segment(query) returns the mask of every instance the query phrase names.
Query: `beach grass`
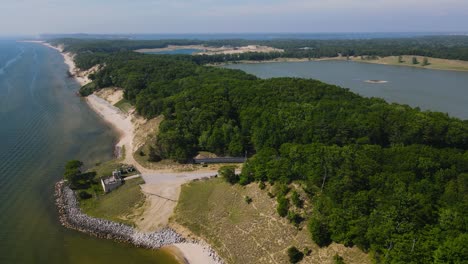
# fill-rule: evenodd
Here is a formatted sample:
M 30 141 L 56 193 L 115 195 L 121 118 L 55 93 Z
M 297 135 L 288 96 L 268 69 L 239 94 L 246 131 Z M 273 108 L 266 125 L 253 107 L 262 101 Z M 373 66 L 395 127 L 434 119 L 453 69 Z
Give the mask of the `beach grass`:
M 134 225 L 132 220 L 134 209 L 142 206 L 145 199 L 144 195 L 141 191 L 140 184 L 144 183 L 143 178 L 137 178 L 135 179 L 127 180 L 124 185 L 121 186 L 115 190 L 107 194 L 94 195 L 92 198 L 80 201 L 80 206 L 83 212 L 91 216 L 106 219 L 131 225 Z
M 447 70 L 464 71 L 468 71 L 468 61 L 452 60 L 427 57 L 429 64 L 424 66 L 422 63 L 425 57 L 419 56 L 405 55 L 401 57 L 401 63 L 398 56 L 379 57 L 374 59 L 366 59 L 365 55 L 363 60 L 361 57 L 352 57 L 350 58 L 352 61 L 361 62 L 381 64 L 402 66 L 406 66 L 422 68 L 431 69 Z M 418 64 L 413 64 L 412 60 L 413 56 L 417 58 Z
M 114 105 L 115 107 L 119 108 L 122 112 L 127 113 L 128 113 L 131 108 L 133 107 L 131 103 L 127 100 L 126 99 L 122 99 Z
M 98 180 L 103 177 L 111 176 L 113 171 L 117 169 L 120 169 L 124 163 L 122 163 L 124 159 L 124 156 L 118 159 L 113 159 L 109 161 L 100 163 L 98 163 L 92 168 L 87 171 L 92 171 L 96 172 L 95 180 Z M 126 174 L 121 175 L 124 177 L 132 176 L 140 173 L 138 171 L 134 171 Z M 121 151 L 123 155 L 125 155 L 125 150 L 124 147 Z
M 304 222 L 296 227 L 283 218 L 279 217 L 276 211 L 276 198 L 270 198 L 266 192 L 273 187 L 269 186 L 264 190 L 260 190 L 257 183 L 245 186 L 231 185 L 218 178 L 214 179 L 192 182 L 182 186 L 181 194 L 174 215 L 171 220 L 188 229 L 194 234 L 204 239 L 229 263 L 288 263 L 287 250 L 290 246 L 296 246 L 299 250 L 312 249 L 312 254 L 305 257 L 303 263 L 333 263 L 333 256 L 337 254 L 343 257 L 346 263 L 370 263 L 370 257 L 357 248 L 347 248 L 342 245 L 334 244 L 324 248 L 319 248 L 312 240 Z M 249 203 L 244 200 L 247 196 L 253 200 Z
M 121 159 L 115 159 L 105 162 L 96 164 L 96 166 L 91 169 L 90 170 L 90 171 L 94 171 L 96 172 L 96 176 L 95 178 L 97 179 L 108 176 L 112 175 L 112 171 L 116 170 L 116 169 L 120 168 L 121 164 Z

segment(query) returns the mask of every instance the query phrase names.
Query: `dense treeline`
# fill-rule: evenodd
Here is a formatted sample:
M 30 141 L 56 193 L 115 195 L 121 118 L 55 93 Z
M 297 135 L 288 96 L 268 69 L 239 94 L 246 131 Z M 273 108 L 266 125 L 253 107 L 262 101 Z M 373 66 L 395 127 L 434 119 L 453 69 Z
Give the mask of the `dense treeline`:
M 124 87 L 125 98 L 134 103 L 138 112 L 148 118 L 163 114 L 166 120 L 161 124 L 158 149 L 162 157 L 188 161 L 198 150 L 206 150 L 222 155 L 241 155 L 246 151 L 253 153 L 265 147 L 279 148 L 283 143 L 298 143 L 305 144 L 317 142 L 342 146 L 350 144 L 374 144 L 385 147 L 397 144 L 422 144 L 438 147 L 453 147 L 468 149 L 468 122 L 448 117 L 443 113 L 423 112 L 403 105 L 389 104 L 380 99 L 361 97 L 345 89 L 312 80 L 285 78 L 262 80 L 241 71 L 199 66 L 192 62 L 174 59 L 169 56 L 150 56 L 133 53 L 120 53 L 108 58 L 105 62 L 106 67 L 91 77 L 94 82 L 82 88 L 82 93 L 86 94 L 98 88 L 113 86 Z
M 171 45 L 203 45 L 216 47 L 229 46 L 263 45 L 281 49 L 285 52 L 267 53 L 249 53 L 229 55 L 201 56 L 194 56 L 193 60 L 200 64 L 244 60 L 269 60 L 277 58 L 312 58 L 344 56 L 384 56 L 415 55 L 449 59 L 468 60 L 468 36 L 432 36 L 430 37 L 423 37 L 388 39 L 366 39 L 344 40 L 321 40 L 299 39 L 253 40 L 182 40 L 178 39 L 172 40 L 103 40 L 65 39 L 53 40 L 54 44 L 65 43 L 65 50 L 77 53 L 87 53 L 114 52 L 129 51 L 146 48 L 162 48 Z
M 452 149 L 438 149 L 421 145 L 405 146 L 401 145 L 385 148 L 375 145 L 328 146 L 321 144 L 283 144 L 279 150 L 271 148 L 263 149 L 245 165 L 240 178 L 240 183 L 248 183 L 252 181 L 266 181 L 287 184 L 293 181 L 301 181 L 314 206 L 308 225 L 314 240 L 322 247 L 334 241 L 350 246 L 355 245 L 372 252 L 378 263 L 461 263 L 468 258 L 468 250 L 460 245 L 468 243 L 467 229 L 468 219 L 468 152 Z
M 93 82 L 80 90 L 85 95 L 103 87 L 116 86 L 124 88 L 124 97 L 134 104 L 138 112 L 145 117 L 164 116 L 154 148 L 160 157 L 187 162 L 200 150 L 231 156 L 243 155 L 246 150 L 251 157 L 239 177 L 229 177 L 234 182 L 245 184 L 256 181 L 284 185 L 295 182 L 302 186 L 307 196 L 307 202 L 313 204 L 314 211 L 302 216 L 290 211 L 289 199 L 297 206 L 302 203 L 297 193 L 288 194 L 288 188 L 283 188 L 278 198 L 278 213 L 297 223 L 306 218 L 313 240 L 323 246 L 333 241 L 356 246 L 372 253 L 377 262 L 406 263 L 460 263 L 468 258 L 467 245 L 468 203 L 468 122 L 453 118 L 441 113 L 425 112 L 404 105 L 390 104 L 378 98 L 364 98 L 342 88 L 313 80 L 290 78 L 260 79 L 240 71 L 201 66 L 188 56 L 155 56 L 124 52 L 110 54 L 103 53 L 94 58 L 104 67 L 92 76 Z M 91 65 L 92 56 L 80 54 L 76 57 Z

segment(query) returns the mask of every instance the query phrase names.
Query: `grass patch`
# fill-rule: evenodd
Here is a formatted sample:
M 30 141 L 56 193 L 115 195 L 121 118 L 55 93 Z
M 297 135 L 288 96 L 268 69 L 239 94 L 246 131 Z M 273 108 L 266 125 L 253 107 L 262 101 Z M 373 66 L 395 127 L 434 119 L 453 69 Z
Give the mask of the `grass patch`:
M 109 161 L 101 163 L 97 163 L 95 167 L 92 168 L 88 171 L 95 171 L 96 175 L 95 179 L 98 180 L 103 177 L 110 176 L 114 170 L 119 169 L 122 167 L 123 163 L 120 162 L 124 159 L 114 159 Z M 138 171 L 134 171 L 127 174 L 124 174 L 121 176 L 126 177 L 135 175 L 139 173 Z M 122 149 L 122 152 L 125 153 L 125 149 Z
M 122 112 L 127 113 L 128 113 L 131 108 L 132 108 L 132 104 L 127 100 L 126 99 L 122 99 L 114 105 L 115 107 L 119 108 Z
M 251 184 L 247 186 L 231 185 L 226 183 L 221 179 L 217 178 L 209 180 L 192 182 L 182 186 L 181 194 L 172 220 L 192 231 L 194 234 L 207 240 L 228 263 L 288 263 L 287 248 L 294 246 L 301 250 L 312 249 L 310 256 L 305 256 L 303 263 L 333 263 L 333 257 L 337 254 L 343 257 L 346 263 L 371 263 L 369 257 L 357 248 L 347 248 L 342 245 L 333 244 L 325 248 L 319 248 L 311 239 L 309 233 L 305 227 L 306 223 L 302 223 L 297 227 L 289 223 L 288 219 L 279 217 L 276 211 L 276 199 L 268 197 L 267 193 L 270 186 L 261 191 L 257 184 Z M 248 204 L 244 197 L 248 197 L 252 200 Z
M 127 180 L 124 184 L 115 190 L 107 194 L 95 194 L 92 198 L 80 201 L 80 206 L 84 213 L 95 217 L 107 219 L 109 220 L 123 223 L 133 225 L 132 216 L 134 209 L 140 207 L 144 202 L 144 196 L 139 185 L 144 183 L 142 178 Z
M 367 59 L 363 60 L 359 57 L 353 57 L 352 59 L 353 61 L 362 62 L 382 64 L 406 66 L 424 68 L 430 69 L 451 70 L 464 71 L 468 71 L 468 62 L 466 61 L 454 60 L 434 58 L 428 57 L 428 65 L 423 65 L 424 57 L 422 56 L 416 56 L 404 55 L 401 62 L 399 62 L 398 56 L 392 56 L 384 57 L 368 60 Z M 412 57 L 416 57 L 419 63 L 417 64 L 412 64 Z

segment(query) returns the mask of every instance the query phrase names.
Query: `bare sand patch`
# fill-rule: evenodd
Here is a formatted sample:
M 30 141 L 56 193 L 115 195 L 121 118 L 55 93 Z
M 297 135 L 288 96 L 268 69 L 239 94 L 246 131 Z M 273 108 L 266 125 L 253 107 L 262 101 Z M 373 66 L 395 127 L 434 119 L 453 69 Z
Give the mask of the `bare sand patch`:
M 112 105 L 114 105 L 123 99 L 123 93 L 124 93 L 123 89 L 116 87 L 110 87 L 108 88 L 100 89 L 99 91 L 95 92 L 96 96 L 97 96 L 105 100 L 111 104 Z
M 262 53 L 279 52 L 284 52 L 284 50 L 266 46 L 256 45 L 252 45 L 237 47 L 227 46 L 217 47 L 213 47 L 201 45 L 186 45 L 180 46 L 174 45 L 170 45 L 164 48 L 144 49 L 139 49 L 134 51 L 144 53 L 154 52 L 171 51 L 181 49 L 191 49 L 202 50 L 199 52 L 194 53 L 197 55 L 207 55 L 228 54 L 238 54 L 252 52 Z
M 144 230 L 152 230 L 166 226 L 171 215 L 175 207 L 180 191 L 181 184 L 190 179 L 205 176 L 204 174 L 200 175 L 192 175 L 186 178 L 179 175 L 166 175 L 161 177 L 159 171 L 151 170 L 145 168 L 138 163 L 133 157 L 135 132 L 136 128 L 142 130 L 138 132 L 138 138 L 142 140 L 147 137 L 149 133 L 154 132 L 150 127 L 159 125 L 161 118 L 148 121 L 135 115 L 133 110 L 128 113 L 124 113 L 112 104 L 122 96 L 120 89 L 112 88 L 100 93 L 105 99 L 98 97 L 99 93 L 92 94 L 85 99 L 90 107 L 117 131 L 120 134 L 119 141 L 116 146 L 125 150 L 123 163 L 134 165 L 142 174 L 144 180 L 150 178 L 157 184 L 144 184 L 140 186 L 146 197 L 145 204 L 141 207 L 135 208 L 135 211 L 126 217 L 135 218 L 139 217 L 136 225 Z M 212 251 L 207 251 L 207 247 L 199 247 L 198 244 L 188 243 L 188 246 L 178 247 L 183 254 L 192 264 L 203 263 L 215 263 Z M 69 71 L 80 84 L 84 85 L 90 82 L 88 75 L 94 71 L 98 70 L 99 66 L 94 67 L 88 71 L 80 71 L 74 63 L 74 59 L 73 54 L 67 53 L 63 53 L 63 47 L 56 47 L 44 42 L 37 42 L 62 53 L 65 62 L 69 67 Z M 164 181 L 161 179 L 169 179 L 169 181 Z M 204 262 L 196 262 L 200 260 Z
M 151 232 L 167 226 L 170 217 L 173 213 L 175 207 L 180 193 L 180 183 L 176 182 L 163 182 L 165 183 L 153 184 L 145 184 L 141 185 L 141 189 L 146 198 L 142 207 L 136 210 L 141 212 L 135 222 L 136 228 L 141 231 L 146 232 Z
M 150 120 L 140 117 L 135 117 L 134 122 L 135 130 L 134 141 L 134 145 L 135 149 L 132 151 L 134 152 L 143 145 L 147 142 L 155 138 L 159 130 L 160 123 L 164 120 L 164 116 L 161 115 Z

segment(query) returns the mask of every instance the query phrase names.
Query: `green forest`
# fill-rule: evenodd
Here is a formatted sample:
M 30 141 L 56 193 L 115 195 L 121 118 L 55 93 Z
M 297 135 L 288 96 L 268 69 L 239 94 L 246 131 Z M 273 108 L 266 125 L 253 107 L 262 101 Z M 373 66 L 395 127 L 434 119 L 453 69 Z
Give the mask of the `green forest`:
M 298 217 L 307 221 L 311 237 L 319 246 L 326 246 L 333 241 L 350 246 L 356 245 L 373 256 L 378 263 L 464 263 L 468 258 L 468 235 L 466 231 L 468 222 L 468 121 L 450 117 L 446 114 L 421 110 L 404 105 L 388 103 L 378 98 L 364 98 L 340 87 L 309 79 L 287 78 L 260 79 L 240 71 L 204 66 L 191 56 L 147 55 L 130 52 L 126 40 L 107 46 L 105 41 L 67 41 L 66 50 L 77 52 L 76 63 L 82 68 L 89 68 L 96 64 L 104 65 L 101 70 L 90 76 L 93 82 L 81 88 L 80 93 L 85 96 L 100 88 L 115 86 L 124 88 L 124 97 L 133 104 L 140 115 L 148 118 L 164 115 L 154 148 L 161 158 L 177 160 L 182 163 L 191 161 L 198 151 L 209 151 L 219 155 L 240 156 L 247 152 L 249 157 L 240 176 L 235 178 L 234 183 L 247 184 L 254 182 L 277 184 L 285 186 L 293 182 L 301 184 L 315 210 L 309 214 Z M 289 194 L 286 186 L 277 199 L 282 204 L 281 215 L 287 216 L 289 199 L 298 204 L 297 194 Z M 457 44 L 448 47 L 434 45 L 433 50 L 455 52 Z M 388 50 L 381 49 L 382 54 L 392 49 L 389 44 Z M 443 44 L 445 39 L 433 38 Z M 373 49 L 377 47 L 369 46 L 366 53 Z
M 215 55 L 179 56 L 180 57 L 187 57 L 199 64 L 216 63 L 245 60 L 269 60 L 279 58 L 313 58 L 345 56 L 388 56 L 411 55 L 468 61 L 468 36 L 428 36 L 425 37 L 399 38 L 339 40 L 288 39 L 258 40 L 244 40 L 240 39 L 218 40 L 175 39 L 171 40 L 103 40 L 81 39 L 62 39 L 52 40 L 51 44 L 65 44 L 65 51 L 86 54 L 92 53 L 93 60 L 99 60 L 98 53 L 118 52 L 149 48 L 163 48 L 169 45 L 202 45 L 214 47 L 231 46 L 236 47 L 250 45 L 263 45 L 285 50 L 280 53 L 248 53 L 228 55 Z M 82 67 L 87 68 L 92 66 L 81 63 Z M 91 62 L 88 58 L 87 63 Z

